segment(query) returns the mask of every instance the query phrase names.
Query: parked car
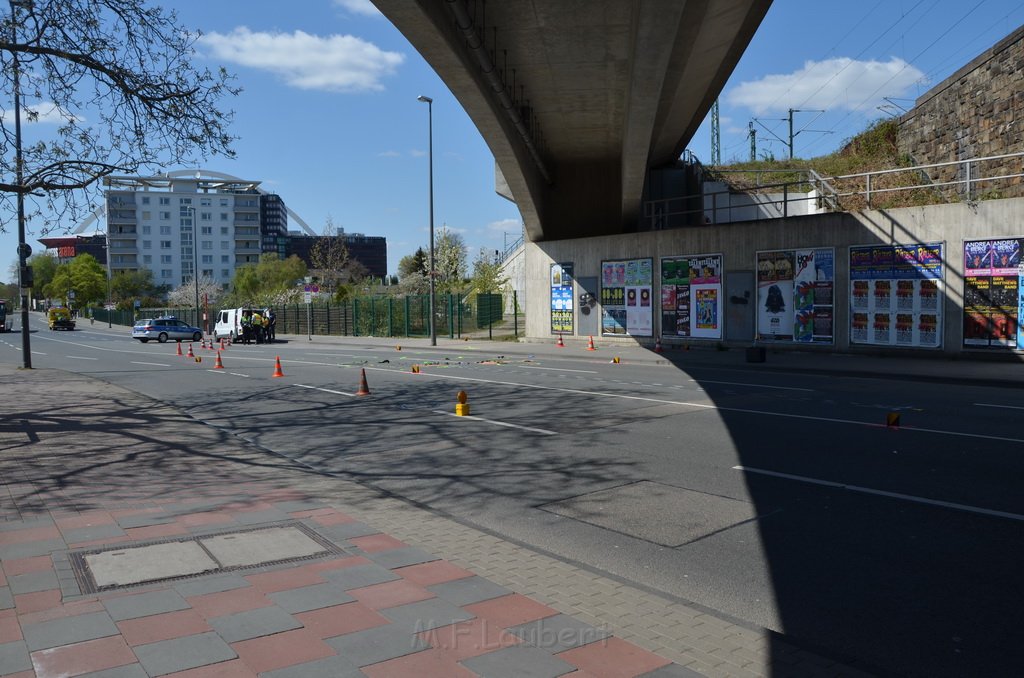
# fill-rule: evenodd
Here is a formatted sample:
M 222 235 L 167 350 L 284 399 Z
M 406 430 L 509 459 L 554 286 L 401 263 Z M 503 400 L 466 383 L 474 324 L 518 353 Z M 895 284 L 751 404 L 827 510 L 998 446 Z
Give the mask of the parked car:
M 201 329 L 192 326 L 174 317 L 164 317 L 151 319 L 141 319 L 136 322 L 132 330 L 132 337 L 144 343 L 154 339 L 161 343 L 165 343 L 170 339 L 180 341 L 184 340 L 197 342 L 203 340 L 203 333 Z
M 72 317 L 71 309 L 63 307 L 51 307 L 48 311 L 48 326 L 50 330 L 74 330 L 76 324 Z

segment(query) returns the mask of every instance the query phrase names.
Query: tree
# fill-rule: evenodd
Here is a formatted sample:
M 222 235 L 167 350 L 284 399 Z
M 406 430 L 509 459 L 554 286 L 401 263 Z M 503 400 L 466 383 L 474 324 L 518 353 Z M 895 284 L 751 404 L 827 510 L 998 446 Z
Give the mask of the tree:
M 52 281 L 58 267 L 58 262 L 55 257 L 45 252 L 41 252 L 33 255 L 27 260 L 27 264 L 32 267 L 34 289 L 42 290 Z M 17 278 L 17 263 L 15 262 L 13 269 L 14 277 Z
M 495 261 L 490 251 L 485 248 L 481 248 L 474 263 L 474 272 L 470 282 L 471 291 L 478 293 L 499 293 L 503 291 L 510 279 L 504 274 L 501 263 Z
M 0 125 L 0 231 L 15 218 L 14 199 L 19 192 L 26 197 L 26 215 L 46 233 L 62 221 L 78 221 L 93 207 L 101 178 L 114 173 L 138 173 L 143 166 L 155 172 L 167 165 L 187 165 L 211 155 L 233 156 L 228 128 L 233 113 L 220 109 L 219 100 L 239 92 L 226 70 L 211 71 L 191 64 L 199 34 L 180 27 L 174 10 L 146 6 L 145 0 L 39 0 L 2 5 L 11 8 L 0 24 L 0 50 L 5 54 L 0 96 L 6 102 L 14 100 L 14 69 L 6 67 L 7 55 L 16 58 L 26 121 L 41 123 L 33 126 L 33 142 L 23 147 L 22 181 L 15 179 L 14 118 L 7 103 Z
M 400 279 L 415 274 L 426 275 L 429 263 L 427 254 L 421 246 L 413 254 L 402 257 L 398 265 L 398 272 Z
M 465 242 L 461 235 L 443 227 L 435 239 L 435 291 L 444 293 L 457 291 L 463 289 L 467 268 Z
M 233 304 L 261 306 L 278 305 L 294 301 L 302 291 L 298 284 L 306 275 L 308 271 L 305 263 L 295 255 L 281 261 L 275 252 L 262 255 L 258 264 L 238 267 L 233 278 L 231 299 Z
M 70 305 L 81 307 L 101 301 L 106 296 L 106 277 L 105 270 L 92 255 L 84 253 L 77 256 L 67 264 L 63 264 L 58 266 L 51 281 L 43 289 L 44 294 L 52 299 L 67 299 Z M 73 303 L 72 298 L 70 292 L 74 292 Z
M 169 305 L 174 306 L 191 308 L 195 306 L 196 300 L 196 285 L 194 277 L 168 293 L 167 300 Z M 223 287 L 209 276 L 203 275 L 199 277 L 198 292 L 199 304 L 203 304 L 204 299 L 213 305 L 223 294 Z
M 135 300 L 139 300 L 142 307 L 159 306 L 167 293 L 166 287 L 155 283 L 152 271 L 148 269 L 139 269 L 132 271 L 118 271 L 113 274 L 111 281 L 111 299 L 121 310 L 127 310 L 133 307 Z
M 344 236 L 337 233 L 332 218 L 328 215 L 322 236 L 315 242 L 310 251 L 310 264 L 318 278 L 320 287 L 326 292 L 333 295 L 339 285 L 347 282 L 346 270 L 350 260 L 350 256 Z

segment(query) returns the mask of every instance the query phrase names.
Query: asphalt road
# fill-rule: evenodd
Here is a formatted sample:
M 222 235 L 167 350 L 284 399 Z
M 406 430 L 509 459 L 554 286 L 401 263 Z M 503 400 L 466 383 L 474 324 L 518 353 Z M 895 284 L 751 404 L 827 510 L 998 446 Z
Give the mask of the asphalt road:
M 1024 497 L 1018 488 L 1024 473 L 1024 391 L 1000 387 L 849 376 L 772 373 L 695 366 L 684 370 L 665 364 L 608 364 L 608 356 L 528 356 L 523 347 L 498 344 L 475 351 L 417 346 L 396 350 L 393 342 L 351 340 L 233 347 L 223 353 L 224 370 L 213 370 L 215 353 L 195 348 L 202 362 L 176 356 L 176 344 L 134 343 L 124 330 L 82 324 L 76 332 L 49 332 L 35 313 L 32 364 L 89 374 L 175 405 L 199 419 L 319 471 L 371 484 L 557 556 L 767 628 L 880 674 L 934 676 L 1007 675 L 1024 661 L 1017 609 L 1024 596 L 1021 578 Z M 14 333 L 0 338 L 0 360 L 21 364 L 20 338 Z M 473 417 L 454 417 L 457 391 L 467 392 Z M 883 425 L 889 412 L 902 413 L 899 431 Z M 371 395 L 355 396 L 364 370 Z M 285 378 L 273 378 L 275 356 L 280 356 Z

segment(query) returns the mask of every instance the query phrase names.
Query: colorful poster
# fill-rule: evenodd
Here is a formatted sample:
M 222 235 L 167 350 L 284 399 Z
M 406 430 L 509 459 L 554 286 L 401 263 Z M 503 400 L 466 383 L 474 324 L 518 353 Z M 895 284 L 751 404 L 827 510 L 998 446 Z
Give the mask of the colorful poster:
M 661 335 L 667 337 L 689 337 L 719 339 L 723 336 L 722 317 L 722 286 L 723 256 L 719 254 L 709 254 L 661 258 L 662 314 Z
M 938 243 L 879 245 L 851 247 L 849 253 L 851 282 L 850 295 L 850 342 L 856 344 L 937 348 L 941 342 L 939 293 L 942 277 L 942 245 Z
M 572 263 L 551 264 L 550 271 L 551 300 L 550 304 L 551 320 L 551 333 L 556 334 L 572 334 L 574 330 L 574 316 L 573 267 Z
M 993 240 L 964 242 L 964 259 L 965 265 L 963 314 L 964 346 L 973 347 L 991 347 L 1024 350 L 1024 333 L 1019 326 L 1024 315 L 1024 299 L 1021 295 L 1021 286 L 1024 279 L 1022 260 L 1024 238 L 1006 238 Z
M 600 297 L 602 308 L 602 333 L 606 335 L 653 336 L 653 258 L 640 259 L 613 261 L 602 261 L 602 268 Z M 662 299 L 663 311 L 665 302 L 664 293 Z
M 834 250 L 821 249 L 782 250 L 758 252 L 756 256 L 758 287 L 757 320 L 757 338 L 763 341 L 786 341 L 831 343 L 833 339 Z

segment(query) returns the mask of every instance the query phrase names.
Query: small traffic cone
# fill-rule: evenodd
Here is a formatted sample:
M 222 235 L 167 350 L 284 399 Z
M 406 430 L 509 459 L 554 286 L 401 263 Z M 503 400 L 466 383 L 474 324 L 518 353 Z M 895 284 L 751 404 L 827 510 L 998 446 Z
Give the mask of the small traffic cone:
M 592 336 L 590 336 L 589 339 L 587 349 L 589 351 L 595 351 L 596 349 Z
M 355 395 L 360 396 L 370 395 L 365 373 L 365 369 L 361 369 L 361 377 L 359 387 L 359 389 Z
M 660 338 L 657 338 L 654 350 L 657 353 L 661 353 L 663 350 Z
M 192 358 L 196 357 L 195 356 L 193 349 L 192 343 L 190 343 L 188 348 L 187 357 Z M 179 344 L 179 348 L 180 350 L 180 346 Z
M 180 356 L 184 356 L 183 355 L 181 348 L 181 342 L 177 342 L 177 350 L 176 355 L 180 357 Z
M 558 339 L 556 345 L 556 347 L 562 348 L 565 346 L 564 343 L 562 335 L 560 335 L 562 334 L 558 335 Z
M 224 337 L 220 338 L 220 350 L 225 350 L 226 346 L 225 339 Z
M 275 356 L 275 369 L 272 377 L 276 378 L 285 376 L 282 371 L 281 366 L 280 360 L 279 356 Z
M 217 353 L 214 369 L 224 369 L 221 358 L 221 354 L 219 350 Z

